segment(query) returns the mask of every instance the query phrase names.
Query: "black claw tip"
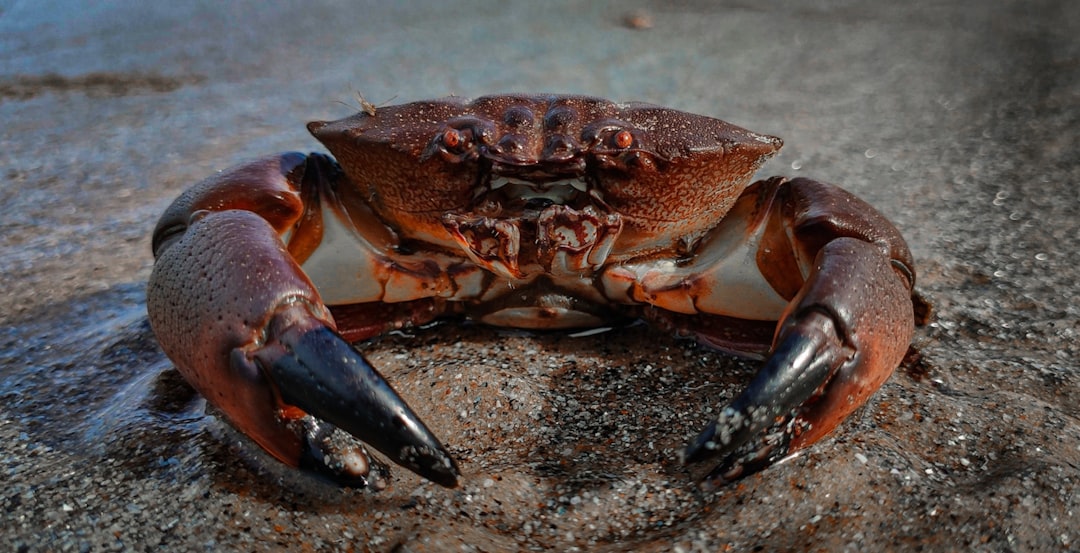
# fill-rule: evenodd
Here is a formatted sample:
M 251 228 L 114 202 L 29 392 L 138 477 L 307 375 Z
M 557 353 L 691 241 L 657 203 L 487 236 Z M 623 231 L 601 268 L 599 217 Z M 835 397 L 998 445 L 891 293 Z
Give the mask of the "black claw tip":
M 424 478 L 441 485 L 450 488 L 457 487 L 460 473 L 453 459 L 444 451 L 440 449 L 433 450 L 425 447 L 410 447 L 403 448 L 400 454 L 401 461 L 398 462 Z
M 694 463 L 717 457 L 724 459 L 710 475 L 708 479 L 726 482 L 760 470 L 788 451 L 786 445 L 790 440 L 788 424 L 798 410 L 830 377 L 832 372 L 842 362 L 842 353 L 836 342 L 830 321 L 802 324 L 782 338 L 770 357 L 745 390 L 728 405 L 683 451 L 684 463 Z M 786 429 L 763 436 L 765 429 L 784 425 Z
M 771 410 L 752 405 L 748 406 L 737 400 L 732 405 L 723 409 L 720 415 L 709 423 L 697 437 L 688 444 L 683 454 L 684 463 L 694 463 L 718 456 L 730 454 L 753 439 L 755 435 L 774 421 L 775 417 Z
M 709 423 L 698 435 L 698 436 L 689 442 L 682 453 L 681 460 L 683 464 L 690 464 L 699 462 L 711 457 L 712 451 L 716 449 L 716 444 L 715 440 L 716 432 L 716 420 Z
M 385 380 L 352 346 L 330 329 L 320 326 L 313 329 L 290 328 L 277 338 L 286 351 L 265 349 L 256 356 L 267 375 L 276 385 L 283 401 L 341 429 L 386 455 L 390 460 L 432 481 L 448 487 L 456 486 L 459 472 L 455 463 L 438 440 Z

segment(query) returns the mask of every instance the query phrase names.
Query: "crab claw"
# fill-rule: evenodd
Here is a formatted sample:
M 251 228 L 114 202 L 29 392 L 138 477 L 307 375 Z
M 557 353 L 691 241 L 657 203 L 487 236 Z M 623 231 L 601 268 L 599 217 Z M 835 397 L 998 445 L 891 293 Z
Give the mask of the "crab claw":
M 147 304 L 150 321 L 161 346 L 187 381 L 237 428 L 279 461 L 327 475 L 342 485 L 380 487 L 382 469 L 358 446 L 333 440 L 332 424 L 377 449 L 393 461 L 439 484 L 455 487 L 459 473 L 449 454 L 404 402 L 358 352 L 337 335 L 334 320 L 317 291 L 279 237 L 297 222 L 302 212 L 301 192 L 333 168 L 322 157 L 287 154 L 259 160 L 219 174 L 183 194 L 159 221 L 154 240 L 155 263 L 148 287 Z
M 427 479 L 447 487 L 455 487 L 460 473 L 455 463 L 442 445 L 376 370 L 349 344 L 332 330 L 307 318 L 296 319 L 287 312 L 275 318 L 269 334 L 275 337 L 253 353 L 252 357 L 275 387 L 282 401 L 341 429 L 386 455 L 389 459 Z
M 808 282 L 790 304 L 778 329 L 771 355 L 746 389 L 726 406 L 684 450 L 684 462 L 695 463 L 718 457 L 722 459 L 707 477 L 707 482 L 725 483 L 761 470 L 780 459 L 807 446 L 829 433 L 881 386 L 901 360 L 912 337 L 914 316 L 907 267 L 901 267 L 872 243 L 853 238 L 838 238 L 821 248 Z
M 792 327 L 746 389 L 726 407 L 686 448 L 683 458 L 686 463 L 694 463 L 722 455 L 724 460 L 709 476 L 709 480 L 730 481 L 768 466 L 790 451 L 791 432 L 786 430 L 766 436 L 761 444 L 741 456 L 737 453 L 761 433 L 779 421 L 792 421 L 791 412 L 799 408 L 818 391 L 848 354 L 837 338 L 832 320 L 823 313 L 811 312 Z
M 778 419 L 804 403 L 827 379 L 839 363 L 843 347 L 836 338 L 831 319 L 820 313 L 810 313 L 808 317 L 800 321 L 796 332 L 789 332 L 774 350 L 771 356 L 746 389 L 723 410 L 717 419 L 712 421 L 686 449 L 685 461 L 694 462 L 715 456 L 730 453 L 773 424 Z

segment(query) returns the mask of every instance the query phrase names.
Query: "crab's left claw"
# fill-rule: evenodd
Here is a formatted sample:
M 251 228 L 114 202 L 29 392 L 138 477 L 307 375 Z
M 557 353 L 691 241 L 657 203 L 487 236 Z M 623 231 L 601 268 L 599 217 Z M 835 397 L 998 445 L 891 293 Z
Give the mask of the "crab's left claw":
M 719 457 L 720 462 L 707 477 L 707 482 L 724 483 L 751 474 L 823 438 L 859 407 L 886 381 L 905 355 L 914 333 L 913 280 L 910 255 L 901 237 L 876 212 L 851 200 L 844 193 L 801 179 L 791 183 L 796 206 L 803 205 L 791 227 L 796 238 L 813 235 L 817 240 L 803 239 L 802 244 L 820 243 L 821 234 L 834 236 L 818 249 L 808 276 L 780 320 L 769 358 L 749 385 L 687 446 L 682 458 L 690 464 Z M 811 215 L 818 210 L 829 213 L 829 217 L 817 218 Z M 853 232 L 853 228 L 875 229 L 867 232 Z M 823 232 L 821 220 L 830 221 Z
M 780 339 L 771 356 L 746 389 L 727 406 L 685 449 L 684 462 L 694 463 L 719 456 L 724 458 L 709 476 L 709 480 L 729 481 L 764 468 L 795 449 L 790 446 L 797 428 L 792 425 L 791 412 L 798 409 L 823 386 L 851 352 L 838 339 L 832 319 L 823 313 L 811 311 L 790 327 Z M 779 432 L 768 435 L 759 443 L 755 440 L 763 431 L 781 421 L 787 423 Z

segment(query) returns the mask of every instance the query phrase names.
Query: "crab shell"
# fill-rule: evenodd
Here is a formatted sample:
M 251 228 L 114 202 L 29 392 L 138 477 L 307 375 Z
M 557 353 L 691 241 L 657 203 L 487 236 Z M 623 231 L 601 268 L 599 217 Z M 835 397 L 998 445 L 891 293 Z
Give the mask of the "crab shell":
M 751 132 L 726 122 L 644 103 L 619 104 L 603 99 L 575 96 L 501 96 L 481 97 L 471 102 L 457 97 L 379 108 L 374 115 L 364 112 L 332 123 L 311 123 L 308 130 L 332 152 L 355 188 L 340 190 L 346 204 L 351 194 L 359 194 L 383 221 L 408 238 L 455 248 L 455 242 L 443 223 L 446 212 L 468 212 L 480 191 L 498 177 L 554 186 L 567 182 L 587 186 L 592 198 L 621 216 L 624 227 L 611 255 L 617 259 L 645 251 L 671 248 L 694 241 L 723 218 L 760 166 L 783 145 L 780 139 Z

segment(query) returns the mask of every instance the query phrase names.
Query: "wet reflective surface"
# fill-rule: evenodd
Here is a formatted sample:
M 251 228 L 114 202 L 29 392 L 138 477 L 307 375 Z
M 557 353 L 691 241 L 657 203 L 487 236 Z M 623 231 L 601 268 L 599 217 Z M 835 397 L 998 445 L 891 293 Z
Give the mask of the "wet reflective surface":
M 0 2 L 0 274 L 4 283 L 0 312 L 0 533 L 17 550 L 87 550 L 163 546 L 188 549 L 346 548 L 409 551 L 539 549 L 709 551 L 724 548 L 773 550 L 950 547 L 980 550 L 1071 550 L 1080 545 L 1080 303 L 1075 251 L 1080 240 L 1080 159 L 1075 152 L 1080 118 L 1080 11 L 1069 2 L 963 3 L 893 6 L 855 3 L 804 3 L 795 12 L 780 3 L 532 7 L 528 5 L 474 6 L 283 4 L 275 8 L 177 1 L 162 9 L 115 1 L 77 9 L 67 2 Z M 675 452 L 755 368 L 638 326 L 584 338 L 507 334 L 480 327 L 443 326 L 369 344 L 370 357 L 456 455 L 466 476 L 461 489 L 446 491 L 397 469 L 386 493 L 343 491 L 275 470 L 211 415 L 161 355 L 145 321 L 143 288 L 150 269 L 149 234 L 158 215 L 179 191 L 214 171 L 260 154 L 317 147 L 302 127 L 307 120 L 339 118 L 359 109 L 355 90 L 377 105 L 443 95 L 548 90 L 647 101 L 720 117 L 785 139 L 785 149 L 761 174 L 805 175 L 843 184 L 881 209 L 906 235 L 919 264 L 919 289 L 937 306 L 934 320 L 915 337 L 921 357 L 898 371 L 877 396 L 834 435 L 795 459 L 716 493 L 703 494 Z M 628 29 L 623 19 L 639 6 L 650 15 L 651 29 Z

